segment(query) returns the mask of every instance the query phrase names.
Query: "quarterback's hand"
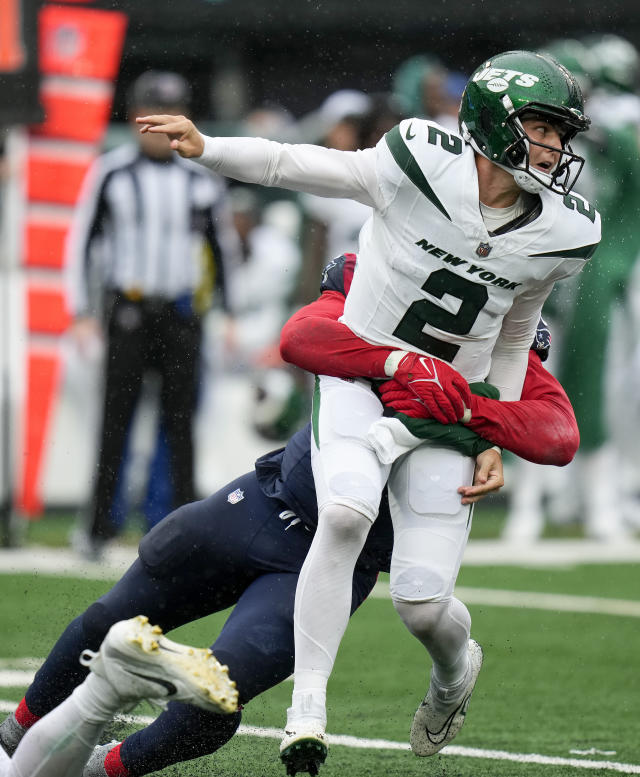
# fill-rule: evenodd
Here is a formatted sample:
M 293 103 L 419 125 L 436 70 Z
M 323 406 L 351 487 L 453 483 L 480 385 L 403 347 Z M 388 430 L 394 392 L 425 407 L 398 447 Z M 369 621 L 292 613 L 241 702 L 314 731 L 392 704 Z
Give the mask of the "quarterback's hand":
M 182 157 L 189 158 L 198 157 L 202 155 L 204 148 L 204 139 L 191 120 L 181 115 L 151 115 L 136 118 L 136 122 L 141 125 L 140 133 L 165 133 L 169 139 L 171 148 L 179 153 Z
M 390 366 L 394 380 L 407 389 L 425 404 L 432 418 L 444 424 L 455 423 L 464 417 L 466 409 L 471 406 L 471 392 L 465 379 L 447 363 L 429 356 L 406 352 L 396 351 L 388 357 L 386 367 Z
M 457 492 L 462 495 L 461 504 L 467 504 L 475 503 L 492 492 L 497 491 L 504 485 L 502 458 L 501 453 L 495 448 L 491 448 L 477 455 L 475 468 L 473 486 L 461 486 Z

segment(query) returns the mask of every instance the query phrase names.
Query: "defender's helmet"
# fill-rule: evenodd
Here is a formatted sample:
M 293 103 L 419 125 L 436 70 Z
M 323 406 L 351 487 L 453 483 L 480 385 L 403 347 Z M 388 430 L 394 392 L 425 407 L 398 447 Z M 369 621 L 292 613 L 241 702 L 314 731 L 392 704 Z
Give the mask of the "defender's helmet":
M 489 59 L 473 73 L 463 93 L 459 114 L 460 131 L 466 141 L 471 143 L 476 151 L 512 174 L 520 187 L 529 192 L 537 193 L 546 188 L 563 195 L 568 193 L 574 185 L 584 165 L 584 159 L 572 152 L 570 142 L 577 133 L 588 128 L 590 121 L 584 114 L 583 98 L 577 81 L 567 69 L 549 55 L 523 51 L 509 51 Z M 562 148 L 559 163 L 551 173 L 545 173 L 529 166 L 529 151 L 531 144 L 556 149 L 529 138 L 523 129 L 522 120 L 531 116 L 541 117 L 558 127 L 561 136 Z

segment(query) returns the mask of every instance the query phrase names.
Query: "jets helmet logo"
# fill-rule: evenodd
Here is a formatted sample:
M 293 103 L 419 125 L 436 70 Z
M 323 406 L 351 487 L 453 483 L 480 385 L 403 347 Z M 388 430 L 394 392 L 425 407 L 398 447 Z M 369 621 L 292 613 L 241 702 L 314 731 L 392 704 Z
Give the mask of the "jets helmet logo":
M 509 87 L 510 81 L 521 87 L 532 87 L 539 81 L 538 77 L 532 74 L 528 74 L 521 71 L 507 69 L 487 67 L 473 76 L 473 82 L 487 81 L 487 88 L 491 91 L 497 93 L 505 91 Z

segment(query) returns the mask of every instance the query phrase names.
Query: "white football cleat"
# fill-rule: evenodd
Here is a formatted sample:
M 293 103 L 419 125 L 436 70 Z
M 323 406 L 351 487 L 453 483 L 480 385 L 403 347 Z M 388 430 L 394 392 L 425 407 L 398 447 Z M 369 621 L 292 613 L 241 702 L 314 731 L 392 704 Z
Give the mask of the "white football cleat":
M 307 772 L 313 777 L 318 774 L 319 767 L 324 763 L 328 751 L 324 727 L 318 724 L 300 728 L 296 731 L 285 729 L 283 738 L 280 745 L 280 759 L 286 767 L 287 775 L 293 777 L 298 772 Z
M 302 704 L 303 710 L 300 701 L 294 703 L 298 706 L 287 708 L 287 723 L 280 746 L 280 758 L 287 770 L 287 774 L 291 777 L 298 772 L 308 772 L 312 777 L 318 774 L 319 767 L 324 763 L 328 751 L 325 731 L 326 725 L 326 714 L 324 706 L 314 702 L 311 696 L 307 696 Z
M 471 695 L 481 668 L 483 659 L 483 654 L 481 646 L 471 638 L 468 643 L 469 661 L 469 677 L 462 692 L 450 706 L 446 705 L 446 701 L 434 700 L 433 682 L 431 683 L 426 696 L 414 715 L 410 736 L 410 746 L 416 756 L 429 756 L 438 752 L 456 736 L 464 723 Z
M 161 628 L 150 624 L 146 616 L 137 616 L 128 620 L 116 623 L 110 629 L 97 653 L 85 649 L 80 657 L 80 663 L 107 680 L 124 702 L 134 702 L 141 699 L 150 699 L 158 702 L 177 701 L 195 705 L 211 712 L 228 714 L 237 711 L 238 693 L 234 682 L 229 679 L 228 668 L 217 661 L 210 650 L 187 646 L 174 642 L 163 636 Z

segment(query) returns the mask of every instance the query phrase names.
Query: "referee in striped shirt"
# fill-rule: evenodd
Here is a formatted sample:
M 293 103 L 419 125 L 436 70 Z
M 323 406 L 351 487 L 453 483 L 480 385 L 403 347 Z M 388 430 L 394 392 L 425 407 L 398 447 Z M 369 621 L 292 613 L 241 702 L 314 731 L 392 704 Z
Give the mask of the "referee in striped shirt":
M 149 133 L 141 136 L 133 126 L 135 142 L 100 156 L 88 173 L 67 242 L 68 303 L 74 316 L 73 333 L 81 343 L 103 330 L 106 338 L 105 388 L 99 455 L 89 515 L 88 553 L 98 556 L 105 541 L 118 534 L 112 512 L 129 429 L 146 371 L 156 371 L 161 377 L 161 418 L 168 446 L 174 507 L 195 500 L 192 422 L 197 398 L 201 336 L 201 315 L 196 303 L 206 285 L 220 288 L 224 305 L 224 268 L 239 260 L 239 242 L 232 223 L 225 182 L 173 152 L 166 137 Z M 153 112 L 186 113 L 191 95 L 187 81 L 175 73 L 147 71 L 134 82 L 129 97 L 130 119 Z

